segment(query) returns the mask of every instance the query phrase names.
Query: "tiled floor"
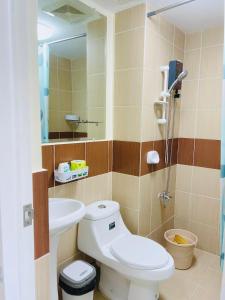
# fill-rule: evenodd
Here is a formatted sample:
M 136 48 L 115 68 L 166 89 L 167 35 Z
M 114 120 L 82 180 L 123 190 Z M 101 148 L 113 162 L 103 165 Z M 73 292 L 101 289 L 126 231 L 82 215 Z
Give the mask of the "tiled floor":
M 220 300 L 221 274 L 219 264 L 219 257 L 215 255 L 196 249 L 195 254 L 195 258 L 193 266 L 190 269 L 182 271 L 183 270 L 176 270 L 174 276 L 169 280 L 163 283 L 160 288 L 160 300 Z M 107 300 L 98 292 L 97 292 L 94 300 Z

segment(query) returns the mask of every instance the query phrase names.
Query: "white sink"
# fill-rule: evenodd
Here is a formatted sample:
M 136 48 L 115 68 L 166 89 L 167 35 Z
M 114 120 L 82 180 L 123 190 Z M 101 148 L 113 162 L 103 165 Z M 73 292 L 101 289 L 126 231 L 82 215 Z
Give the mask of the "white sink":
M 73 225 L 78 223 L 85 215 L 85 207 L 83 203 L 79 201 L 73 199 L 61 198 L 49 198 L 49 220 L 50 242 L 50 300 L 58 300 L 58 287 L 57 264 L 57 253 L 60 235 L 64 232 L 70 229 Z
M 79 222 L 83 217 L 85 213 L 85 207 L 83 203 L 79 201 L 71 199 L 61 198 L 50 198 L 49 201 L 49 225 L 50 235 L 60 234 L 65 231 L 67 230 L 73 225 Z

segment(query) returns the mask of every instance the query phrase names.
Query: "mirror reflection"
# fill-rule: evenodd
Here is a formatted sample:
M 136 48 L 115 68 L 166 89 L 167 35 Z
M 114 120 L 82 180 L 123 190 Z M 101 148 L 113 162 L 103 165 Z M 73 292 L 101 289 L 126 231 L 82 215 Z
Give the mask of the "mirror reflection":
M 41 131 L 43 143 L 79 140 L 88 139 L 105 139 L 106 93 L 106 62 L 105 49 L 107 25 L 106 18 L 91 8 L 79 1 L 69 1 L 39 0 L 38 37 L 39 42 L 38 49 L 41 119 Z

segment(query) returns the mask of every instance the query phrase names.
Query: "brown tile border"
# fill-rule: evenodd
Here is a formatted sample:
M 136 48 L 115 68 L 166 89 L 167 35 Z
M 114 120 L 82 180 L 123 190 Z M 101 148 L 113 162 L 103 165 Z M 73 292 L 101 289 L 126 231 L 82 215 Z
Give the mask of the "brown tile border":
M 49 170 L 48 171 L 48 185 L 49 187 L 53 187 L 54 185 L 54 165 L 55 155 L 54 151 L 55 151 L 53 146 L 45 146 L 43 147 L 42 148 L 42 165 L 43 169 Z
M 194 165 L 196 166 L 215 169 L 220 169 L 220 152 L 221 142 L 218 140 L 195 139 L 194 161 Z
M 49 132 L 49 139 L 60 139 L 69 138 L 73 139 L 74 138 L 78 138 L 87 137 L 87 133 L 85 132 L 73 132 L 69 131 L 71 132 L 65 131 L 67 132 Z
M 102 141 L 104 142 L 99 141 L 101 142 L 87 143 L 86 146 L 86 158 L 87 164 L 89 167 L 89 177 L 90 177 L 106 173 L 109 171 L 109 152 L 108 141 Z
M 55 158 L 54 167 L 57 168 L 60 162 L 68 162 L 75 159 L 80 160 L 84 160 L 85 158 L 85 143 L 72 143 L 68 144 L 59 144 L 54 146 L 55 150 Z
M 115 141 L 113 141 L 113 171 L 115 172 L 132 175 L 137 176 L 139 176 L 140 172 L 140 152 L 141 146 L 139 142 L 116 141 Z
M 54 170 L 60 162 L 65 162 L 70 161 L 74 159 L 82 159 L 86 160 L 89 167 L 89 176 L 94 176 L 106 173 L 112 171 L 112 159 L 113 161 L 112 152 L 112 141 L 98 141 L 94 142 L 81 142 L 67 143 L 51 145 L 46 145 L 48 144 L 42 146 L 42 167 L 48 170 L 48 179 L 49 187 L 53 187 L 60 184 L 54 181 Z
M 49 228 L 48 205 L 48 173 L 47 169 L 42 171 L 33 173 L 32 175 L 33 181 L 33 196 L 34 218 L 34 255 L 36 259 L 48 253 L 49 251 L 49 232 L 48 228 Z
M 52 145 L 42 145 L 42 152 L 43 168 L 48 169 L 48 179 L 49 187 L 55 186 L 53 175 L 54 170 L 60 162 L 69 161 L 75 159 L 86 159 L 87 163 L 90 167 L 89 176 L 94 176 L 106 173 L 112 171 L 125 174 L 137 176 L 142 176 L 155 171 L 165 168 L 165 162 L 164 158 L 165 148 L 165 140 L 157 140 L 159 141 L 140 142 L 118 141 L 102 141 L 58 144 Z M 220 169 L 220 141 L 218 140 L 197 139 L 185 138 L 175 138 L 173 142 L 173 148 L 172 165 L 177 164 L 191 165 L 196 166 L 215 169 Z M 160 163 L 154 167 L 147 164 L 147 151 L 155 150 L 159 152 L 160 159 Z
M 195 141 L 194 139 L 186 138 L 179 138 L 178 141 L 178 164 L 189 165 L 193 165 L 194 163 L 194 153 Z

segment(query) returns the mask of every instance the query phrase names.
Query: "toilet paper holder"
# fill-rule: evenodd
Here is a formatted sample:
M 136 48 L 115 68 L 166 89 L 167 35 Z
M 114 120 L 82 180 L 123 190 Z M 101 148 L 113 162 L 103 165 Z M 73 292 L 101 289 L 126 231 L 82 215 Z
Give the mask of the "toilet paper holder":
M 159 153 L 156 151 L 149 151 L 147 154 L 147 163 L 150 164 L 158 164 L 160 161 Z

